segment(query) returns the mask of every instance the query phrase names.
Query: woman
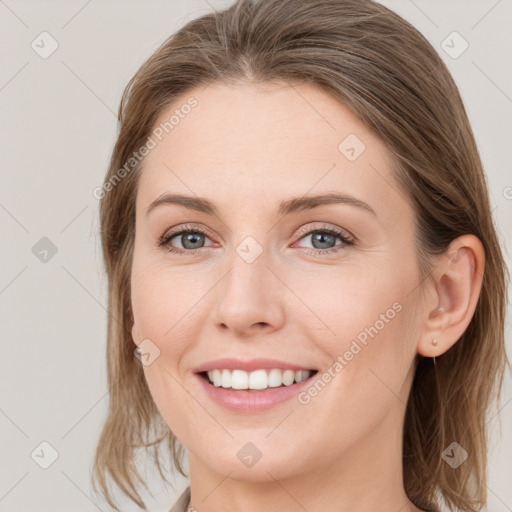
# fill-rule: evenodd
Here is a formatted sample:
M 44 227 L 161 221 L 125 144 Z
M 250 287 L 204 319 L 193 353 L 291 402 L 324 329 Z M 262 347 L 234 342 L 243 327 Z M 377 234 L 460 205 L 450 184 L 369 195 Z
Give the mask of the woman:
M 98 444 L 94 472 L 104 495 L 116 509 L 106 486 L 106 470 L 129 497 L 144 508 L 135 480 L 142 481 L 133 459 L 137 447 L 152 447 L 159 472 L 159 446 L 166 440 L 176 469 L 186 476 L 181 464 L 183 445 L 188 451 L 190 486 L 171 510 L 288 510 L 359 511 L 438 510 L 443 502 L 452 510 L 480 511 L 486 501 L 486 410 L 501 381 L 507 360 L 504 342 L 506 270 L 492 220 L 482 166 L 468 119 L 455 83 L 437 53 L 417 30 L 390 10 L 370 0 L 240 0 L 226 10 L 191 21 L 157 50 L 130 81 L 119 110 L 120 130 L 102 192 L 101 220 L 103 252 L 109 281 L 108 373 L 111 399 L 109 414 Z

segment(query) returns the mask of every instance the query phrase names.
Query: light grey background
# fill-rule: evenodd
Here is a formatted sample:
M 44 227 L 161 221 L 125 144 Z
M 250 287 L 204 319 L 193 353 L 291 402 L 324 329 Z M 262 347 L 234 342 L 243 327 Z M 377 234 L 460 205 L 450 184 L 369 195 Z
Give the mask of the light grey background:
M 1 436 L 0 511 L 83 511 L 110 510 L 91 494 L 89 474 L 95 446 L 105 415 L 108 399 L 105 362 L 106 282 L 102 269 L 98 231 L 98 202 L 91 193 L 102 181 L 117 130 L 115 114 L 123 88 L 144 60 L 173 32 L 189 20 L 217 8 L 227 7 L 232 1 L 46 1 L 0 0 L 1 67 L 0 71 L 1 159 L 0 217 L 2 233 L 2 261 L 0 273 L 0 300 L 2 333 L 0 419 Z M 415 25 L 438 50 L 459 85 L 487 172 L 494 215 L 504 244 L 510 245 L 512 198 L 512 85 L 512 0 L 447 1 L 437 0 L 385 0 L 385 4 Z M 489 511 L 497 512 L 512 511 L 512 430 L 511 379 L 508 373 L 499 412 L 490 422 Z M 177 477 L 175 489 L 163 487 L 154 472 L 147 468 L 155 500 L 144 494 L 151 511 L 167 510 L 187 483 Z M 440 45 L 455 30 L 469 43 L 469 48 L 455 60 Z M 41 44 L 39 34 L 46 30 L 60 45 L 46 60 L 30 47 L 34 39 L 40 51 L 49 51 L 50 39 Z M 51 240 L 58 252 L 34 254 L 33 248 L 44 236 Z M 43 469 L 33 460 L 48 460 L 50 449 L 39 444 L 46 440 L 59 454 L 49 469 Z M 122 510 L 139 510 L 126 499 Z M 511 334 L 507 323 L 509 355 Z

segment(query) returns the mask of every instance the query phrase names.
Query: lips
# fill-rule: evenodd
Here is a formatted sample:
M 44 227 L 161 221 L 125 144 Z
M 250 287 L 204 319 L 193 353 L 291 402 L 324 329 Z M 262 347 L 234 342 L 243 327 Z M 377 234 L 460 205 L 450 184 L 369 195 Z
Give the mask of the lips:
M 278 387 L 267 387 L 263 389 L 235 389 L 228 387 L 217 386 L 209 380 L 208 375 L 211 370 L 194 374 L 194 380 L 208 397 L 218 405 L 227 410 L 238 413 L 259 413 L 277 406 L 281 403 L 295 399 L 304 388 L 310 385 L 317 371 L 304 380 L 287 385 L 285 384 Z M 220 362 L 215 360 L 214 365 L 217 366 Z M 299 370 L 300 374 L 303 371 L 310 373 L 306 370 Z M 233 372 L 245 370 L 235 369 Z M 277 364 L 273 360 L 272 365 Z M 260 368 L 261 372 L 265 370 Z M 236 363 L 239 365 L 240 361 Z

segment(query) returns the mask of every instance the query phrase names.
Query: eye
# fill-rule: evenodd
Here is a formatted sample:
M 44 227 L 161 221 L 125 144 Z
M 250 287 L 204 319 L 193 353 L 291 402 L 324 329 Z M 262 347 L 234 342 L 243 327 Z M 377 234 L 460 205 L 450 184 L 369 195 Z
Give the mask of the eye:
M 313 246 L 313 249 L 308 249 L 306 254 L 319 255 L 324 255 L 339 251 L 348 246 L 354 245 L 354 241 L 352 237 L 345 232 L 335 228 L 327 226 L 321 226 L 315 229 L 311 229 L 301 236 L 301 240 L 309 237 Z M 336 239 L 340 240 L 341 243 L 336 244 Z
M 299 235 L 301 236 L 300 240 L 310 237 L 311 243 L 314 245 L 312 249 L 306 249 L 306 254 L 317 255 L 324 255 L 339 251 L 349 246 L 355 245 L 352 237 L 342 230 L 328 226 L 320 226 L 315 229 L 303 230 Z M 204 248 L 205 239 L 209 239 L 207 231 L 202 228 L 195 226 L 180 226 L 180 228 L 164 234 L 158 242 L 158 246 L 164 247 L 170 252 L 181 254 L 194 254 Z M 177 242 L 182 247 L 175 247 Z M 336 243 L 337 238 L 342 243 Z
M 192 253 L 201 249 L 205 239 L 208 238 L 206 231 L 201 228 L 194 226 L 182 226 L 181 228 L 167 233 L 159 240 L 158 245 L 162 247 L 166 247 L 170 252 L 181 253 Z M 177 247 L 172 243 L 175 238 L 182 247 Z

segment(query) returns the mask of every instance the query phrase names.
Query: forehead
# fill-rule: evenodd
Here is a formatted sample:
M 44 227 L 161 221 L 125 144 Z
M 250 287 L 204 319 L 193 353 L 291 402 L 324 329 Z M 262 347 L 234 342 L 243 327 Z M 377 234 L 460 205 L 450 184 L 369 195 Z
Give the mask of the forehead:
M 257 199 L 262 206 L 287 197 L 314 193 L 338 191 L 363 196 L 365 201 L 374 202 L 375 210 L 389 208 L 390 202 L 402 201 L 402 208 L 406 208 L 404 194 L 399 191 L 392 172 L 393 159 L 383 143 L 343 104 L 313 85 L 261 84 L 241 84 L 233 86 L 216 83 L 200 87 L 185 93 L 159 115 L 151 136 L 155 144 L 145 159 L 139 185 L 138 202 L 146 205 L 163 192 L 170 191 L 209 197 L 221 203 L 228 194 L 231 204 L 235 193 L 242 203 Z

